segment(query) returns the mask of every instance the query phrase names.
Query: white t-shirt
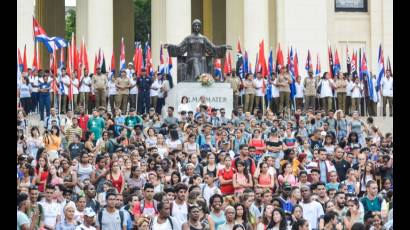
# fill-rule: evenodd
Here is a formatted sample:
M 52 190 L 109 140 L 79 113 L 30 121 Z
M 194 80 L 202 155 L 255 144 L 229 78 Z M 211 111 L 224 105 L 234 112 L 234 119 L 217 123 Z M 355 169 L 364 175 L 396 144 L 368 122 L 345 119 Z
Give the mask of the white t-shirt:
M 255 83 L 257 89 L 256 90 L 256 96 L 260 96 L 258 97 L 264 96 L 263 89 L 264 79 L 262 78 L 260 79 L 254 79 L 254 83 Z
M 361 98 L 361 90 L 363 89 L 363 85 L 360 83 L 357 85 L 360 87 L 355 87 L 352 92 L 351 97 L 354 98 Z M 352 87 L 352 88 L 358 84 L 354 83 Z
M 333 97 L 333 93 L 332 91 L 331 84 L 333 84 L 333 80 L 329 79 L 325 79 L 327 80 L 321 80 L 321 92 L 320 96 L 321 98 L 326 97 Z
M 130 88 L 130 94 L 138 94 L 138 89 L 136 85 L 136 79 L 135 81 L 133 77 L 131 77 L 130 80 L 130 85 L 135 87 Z
M 202 194 L 204 198 L 208 205 L 209 207 L 209 200 L 212 195 L 217 194 L 221 194 L 221 193 L 220 189 L 216 186 L 214 185 L 212 188 L 207 185 L 208 184 L 204 184 L 200 186 L 202 187 L 201 188 Z
M 318 228 L 318 218 L 325 214 L 324 213 L 322 206 L 319 202 L 313 200 L 309 203 L 300 202 L 300 204 L 303 210 L 303 218 L 309 221 L 309 230 Z
M 158 80 L 156 80 L 152 83 L 150 91 L 150 95 L 151 97 L 158 96 L 161 86 L 161 85 Z M 152 89 L 155 88 L 157 89 Z
M 190 107 L 188 103 L 184 104 L 183 105 L 182 103 L 178 105 L 178 107 L 177 112 L 180 113 L 182 111 L 187 111 L 185 112 L 192 111 L 192 109 L 190 109 Z
M 39 82 L 37 81 L 39 80 L 38 76 L 33 76 L 35 77 L 30 77 L 29 81 L 32 86 L 36 86 L 37 87 L 32 87 L 32 92 L 38 92 L 39 87 L 38 89 Z
M 183 223 L 187 222 L 188 208 L 187 204 L 185 201 L 182 205 L 178 205 L 174 200 L 173 203 L 171 213 L 173 217 L 177 220 L 177 222 L 182 224 Z
M 352 94 L 351 89 L 352 91 L 353 85 L 354 83 L 352 81 L 348 81 L 348 83 L 346 87 L 346 96 L 351 96 Z
M 79 87 L 79 82 L 77 78 L 74 78 L 74 80 L 72 80 L 73 88 L 72 86 L 73 90 L 73 94 L 79 94 L 78 85 Z
M 295 85 L 296 89 L 296 93 L 295 97 L 298 98 L 303 98 L 304 96 L 304 87 L 302 82 L 298 83 L 296 81 Z
M 118 94 L 117 93 L 117 89 L 115 85 L 115 82 L 113 81 L 109 81 L 108 84 L 108 89 L 109 87 L 108 94 L 109 96 L 114 95 Z
M 80 87 L 79 92 L 89 92 L 91 91 L 91 78 L 88 76 L 85 77 L 84 76 Z M 89 84 L 90 86 L 88 86 Z
M 272 91 L 271 89 L 272 94 L 272 98 L 276 98 L 279 97 L 279 88 L 276 86 L 274 85 L 277 84 L 277 79 L 275 79 L 274 82 L 274 84 L 272 84 Z
M 133 74 L 135 71 L 134 69 L 130 69 L 128 68 L 124 71 L 126 71 L 126 75 L 130 78 L 132 78 Z
M 393 97 L 393 79 L 391 76 L 389 80 L 387 77 L 383 77 L 382 81 L 381 82 L 382 91 L 382 95 L 386 97 Z
M 42 206 L 44 214 L 44 223 L 45 225 L 54 226 L 56 225 L 56 219 L 59 214 L 61 217 L 61 206 L 57 202 L 53 202 L 49 203 L 45 201 L 41 201 L 43 202 L 39 202 Z
M 61 77 L 61 82 L 63 83 L 64 89 L 64 95 L 68 95 L 69 93 L 69 89 L 70 79 L 68 75 L 63 76 L 65 77 Z

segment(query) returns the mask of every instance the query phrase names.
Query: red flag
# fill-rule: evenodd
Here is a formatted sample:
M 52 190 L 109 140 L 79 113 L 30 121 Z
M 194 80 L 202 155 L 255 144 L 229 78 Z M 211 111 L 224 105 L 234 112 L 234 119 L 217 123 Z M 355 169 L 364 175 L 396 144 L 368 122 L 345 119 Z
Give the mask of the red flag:
M 115 58 L 114 51 L 113 49 L 111 60 L 111 64 L 110 71 L 115 73 Z
M 53 49 L 53 64 L 52 68 L 54 77 L 56 78 L 57 74 L 57 60 L 56 49 Z M 53 91 L 56 92 L 58 91 Z
M 98 57 L 97 62 L 98 60 L 98 65 L 100 68 L 102 64 L 101 49 L 102 48 L 100 48 L 98 53 Z
M 64 55 L 64 48 L 61 48 L 60 55 L 60 65 L 59 65 L 61 69 L 63 67 L 64 63 L 65 56 Z
M 38 70 L 39 69 L 38 67 L 37 56 L 36 41 L 34 44 L 34 53 L 32 65 L 33 71 L 34 69 Z
M 145 59 L 146 57 L 146 71 L 149 75 L 151 73 L 152 65 L 152 61 L 151 50 L 149 46 L 147 49 L 146 55 Z
M 141 76 L 141 71 L 143 63 L 143 58 L 142 47 L 139 47 L 138 56 L 138 60 L 137 58 L 138 63 L 137 68 L 138 73 L 138 77 Z
M 240 43 L 240 41 L 238 37 L 237 48 L 237 52 L 241 54 L 242 53 Z
M 50 54 L 50 69 L 53 73 L 52 78 L 52 88 L 54 93 L 57 93 L 58 91 L 57 85 L 56 82 L 56 78 L 55 71 L 54 67 L 56 66 L 55 49 L 54 49 L 52 54 Z
M 225 76 L 229 74 L 230 73 L 229 69 L 228 56 L 227 54 L 225 57 L 224 64 L 223 73 Z
M 26 51 L 26 44 L 24 47 L 23 61 L 24 67 L 23 71 L 26 72 L 27 72 L 28 67 L 27 66 Z
M 229 51 L 228 56 L 229 54 L 228 59 L 229 74 L 230 73 L 232 73 L 232 63 L 231 58 L 231 54 Z
M 264 41 L 263 39 L 259 46 L 259 51 L 258 64 L 259 66 L 258 71 L 261 71 L 262 76 L 265 77 L 268 75 L 268 71 L 266 63 L 266 61 L 264 53 Z
M 276 67 L 277 65 L 276 69 L 278 73 L 280 70 L 284 65 L 284 60 L 283 53 L 280 47 L 280 43 L 279 42 L 276 58 Z
M 71 49 L 70 44 L 68 44 L 67 51 L 67 60 L 66 71 L 69 76 L 71 76 L 71 61 L 72 63 L 71 54 Z
M 85 69 L 88 71 L 89 71 L 88 57 L 87 50 L 85 44 L 84 45 L 84 53 L 82 54 L 83 56 L 83 60 Z
M 74 61 L 74 70 L 78 71 L 77 72 L 77 77 L 80 82 L 80 76 L 81 78 L 80 72 L 81 72 L 79 68 L 79 58 L 78 49 L 75 47 L 73 47 L 74 51 L 73 49 Z
M 135 74 L 139 75 L 138 74 L 138 70 L 137 68 L 138 64 L 138 55 L 139 55 L 138 53 L 139 49 L 138 48 L 138 44 L 135 45 L 134 57 L 133 55 L 134 68 Z
M 295 49 L 294 64 L 294 72 L 296 80 L 298 80 L 299 76 L 298 65 L 298 59 L 296 50 Z
M 98 67 L 98 61 L 97 56 L 95 53 L 95 57 L 94 68 L 94 74 L 95 76 L 97 72 L 96 71 L 97 65 Z

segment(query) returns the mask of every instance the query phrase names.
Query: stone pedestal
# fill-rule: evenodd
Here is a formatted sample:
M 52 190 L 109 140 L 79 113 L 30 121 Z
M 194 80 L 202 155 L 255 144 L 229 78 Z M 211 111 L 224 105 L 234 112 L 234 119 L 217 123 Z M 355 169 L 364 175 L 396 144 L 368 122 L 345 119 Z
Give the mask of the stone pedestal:
M 198 82 L 181 82 L 171 89 L 166 100 L 165 105 L 162 114 L 166 116 L 166 111 L 168 106 L 173 106 L 176 112 L 183 96 L 187 96 L 188 97 L 190 109 L 195 113 L 199 100 L 200 96 L 205 96 L 208 103 L 209 102 L 212 108 L 225 108 L 226 113 L 226 117 L 231 117 L 233 106 L 233 91 L 230 86 L 230 83 L 215 83 L 211 86 L 207 87 L 203 86 Z

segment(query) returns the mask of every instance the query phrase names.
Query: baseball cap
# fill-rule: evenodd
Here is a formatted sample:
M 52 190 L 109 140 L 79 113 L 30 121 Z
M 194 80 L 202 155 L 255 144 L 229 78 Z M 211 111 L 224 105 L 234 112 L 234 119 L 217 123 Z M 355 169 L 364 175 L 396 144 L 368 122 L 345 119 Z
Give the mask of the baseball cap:
M 292 187 L 290 183 L 286 182 L 283 184 L 283 189 L 291 189 L 291 187 Z
M 92 208 L 90 207 L 89 207 L 85 209 L 84 214 L 86 216 L 90 217 L 94 217 L 96 214 Z

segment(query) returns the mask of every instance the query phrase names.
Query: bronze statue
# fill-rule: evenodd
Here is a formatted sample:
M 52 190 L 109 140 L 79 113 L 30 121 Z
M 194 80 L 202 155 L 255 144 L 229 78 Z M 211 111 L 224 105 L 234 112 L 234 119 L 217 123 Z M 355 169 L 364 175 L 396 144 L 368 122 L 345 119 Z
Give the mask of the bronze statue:
M 227 49 L 232 49 L 231 45 L 224 45 L 216 46 L 206 37 L 200 34 L 201 22 L 199 19 L 195 19 L 192 23 L 192 34 L 184 38 L 184 39 L 181 43 L 177 45 L 165 44 L 164 46 L 168 51 L 171 57 L 178 57 L 178 82 L 190 81 L 194 81 L 203 73 L 213 73 L 213 63 L 212 58 L 223 58 L 225 55 Z

